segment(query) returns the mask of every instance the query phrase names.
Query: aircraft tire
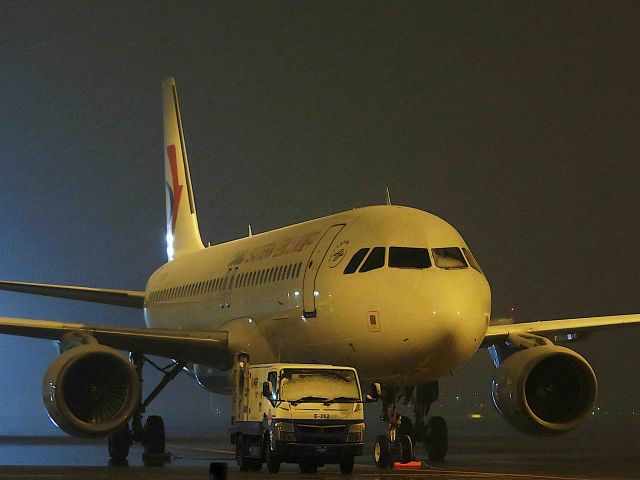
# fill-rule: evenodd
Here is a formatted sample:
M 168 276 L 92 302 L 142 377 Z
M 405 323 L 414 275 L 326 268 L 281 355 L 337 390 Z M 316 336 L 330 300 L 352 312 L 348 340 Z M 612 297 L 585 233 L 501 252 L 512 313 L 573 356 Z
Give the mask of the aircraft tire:
M 145 453 L 149 455 L 162 454 L 165 452 L 165 429 L 162 417 L 158 416 L 149 416 L 146 420 L 144 425 L 143 434 L 144 441 L 143 442 Z
M 407 463 L 413 460 L 413 444 L 410 435 L 402 435 L 398 437 L 398 441 L 400 448 L 400 463 Z
M 427 425 L 427 448 L 429 459 L 439 461 L 444 460 L 448 449 L 448 429 L 446 421 L 443 417 L 436 416 L 429 418 Z
M 115 463 L 122 463 L 127 460 L 131 443 L 131 432 L 127 423 L 122 428 L 109 436 L 108 441 L 108 449 L 111 460 Z
M 240 471 L 249 471 L 251 468 L 251 459 L 246 456 L 245 449 L 245 441 L 244 437 L 241 433 L 237 433 L 236 442 L 235 444 L 236 448 L 236 460 Z
M 398 428 L 397 432 L 399 436 L 406 435 L 411 438 L 413 444 L 417 443 L 416 442 L 415 435 L 415 430 L 410 418 L 407 416 L 401 416 L 401 422 Z
M 390 452 L 390 445 L 389 438 L 385 435 L 379 435 L 376 439 L 374 450 L 374 461 L 377 467 L 382 469 L 387 468 L 390 464 L 391 455 Z

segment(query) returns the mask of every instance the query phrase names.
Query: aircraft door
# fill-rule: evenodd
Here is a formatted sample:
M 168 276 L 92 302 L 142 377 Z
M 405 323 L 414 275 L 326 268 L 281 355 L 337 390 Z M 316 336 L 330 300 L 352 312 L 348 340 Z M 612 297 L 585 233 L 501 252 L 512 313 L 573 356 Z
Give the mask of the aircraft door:
M 238 267 L 233 268 L 228 268 L 226 273 L 222 284 L 223 294 L 223 302 L 221 305 L 222 308 L 229 308 L 231 305 L 231 292 L 233 288 L 233 284 L 235 277 L 237 273 Z
M 311 318 L 316 316 L 315 295 L 315 284 L 317 275 L 320 267 L 332 243 L 345 224 L 338 224 L 330 227 L 321 238 L 314 249 L 306 265 L 303 282 L 303 307 L 304 315 Z

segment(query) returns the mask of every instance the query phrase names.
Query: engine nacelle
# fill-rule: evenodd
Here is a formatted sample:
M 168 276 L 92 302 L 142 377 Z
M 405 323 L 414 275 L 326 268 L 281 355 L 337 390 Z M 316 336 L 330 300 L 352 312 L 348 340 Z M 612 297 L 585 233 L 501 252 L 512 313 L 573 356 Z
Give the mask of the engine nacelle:
M 597 379 L 591 366 L 581 355 L 567 348 L 551 345 L 544 345 L 518 351 L 507 358 L 498 369 L 492 384 L 492 396 L 494 405 L 501 415 L 515 428 L 525 433 L 537 435 L 560 434 L 577 427 L 591 412 L 597 396 Z
M 132 365 L 112 348 L 96 344 L 88 344 L 69 349 L 54 361 L 46 371 L 43 382 L 43 402 L 50 418 L 58 427 L 70 435 L 81 437 L 103 437 L 115 431 L 131 418 L 140 403 L 141 385 L 137 374 Z

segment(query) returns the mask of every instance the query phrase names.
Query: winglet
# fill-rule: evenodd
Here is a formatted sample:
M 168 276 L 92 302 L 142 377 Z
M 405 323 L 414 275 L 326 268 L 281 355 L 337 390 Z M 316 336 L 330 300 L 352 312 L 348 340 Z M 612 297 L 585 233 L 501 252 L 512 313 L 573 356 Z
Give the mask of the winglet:
M 166 207 L 167 223 L 167 256 L 170 261 L 182 255 L 204 248 L 200 235 L 197 219 L 182 125 L 175 82 L 173 78 L 167 78 L 163 83 L 164 154 L 165 162 Z

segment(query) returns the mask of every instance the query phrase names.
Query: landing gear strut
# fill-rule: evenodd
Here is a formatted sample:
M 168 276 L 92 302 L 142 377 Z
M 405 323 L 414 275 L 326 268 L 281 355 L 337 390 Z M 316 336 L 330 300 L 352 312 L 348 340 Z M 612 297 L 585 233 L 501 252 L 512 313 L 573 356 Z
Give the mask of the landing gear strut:
M 159 416 L 148 416 L 143 424 L 142 419 L 147 407 L 158 395 L 164 389 L 168 383 L 176 377 L 184 367 L 184 363 L 178 362 L 162 369 L 149 361 L 153 366 L 165 374 L 158 385 L 139 406 L 132 418 L 130 428 L 128 422 L 119 430 L 109 436 L 109 454 L 111 459 L 110 463 L 116 465 L 126 464 L 130 447 L 133 442 L 140 442 L 144 445 L 143 461 L 146 466 L 157 465 L 163 465 L 170 460 L 170 455 L 165 450 L 165 431 L 163 419 Z M 143 368 L 146 358 L 142 355 L 132 353 L 129 358 L 134 365 L 141 383 L 143 382 Z
M 397 412 L 397 405 L 399 398 L 399 391 L 394 388 L 388 388 L 384 393 L 382 398 L 383 402 L 383 410 L 382 419 L 387 420 L 389 424 L 387 434 L 378 436 L 374 448 L 374 461 L 379 468 L 385 468 L 390 466 L 395 462 L 407 463 L 413 460 L 413 442 L 411 438 L 401 427 L 404 420 Z
M 379 468 L 385 468 L 397 461 L 404 463 L 414 460 L 414 448 L 419 441 L 424 443 L 430 460 L 443 460 L 446 455 L 448 447 L 448 434 L 446 421 L 440 416 L 431 417 L 425 422 L 432 404 L 439 397 L 437 381 L 401 390 L 394 387 L 385 388 L 382 395 L 383 407 L 381 419 L 389 423 L 387 434 L 378 436 L 374 448 L 374 461 Z M 397 407 L 400 397 L 413 404 L 415 422 L 413 425 L 409 418 L 398 414 Z

